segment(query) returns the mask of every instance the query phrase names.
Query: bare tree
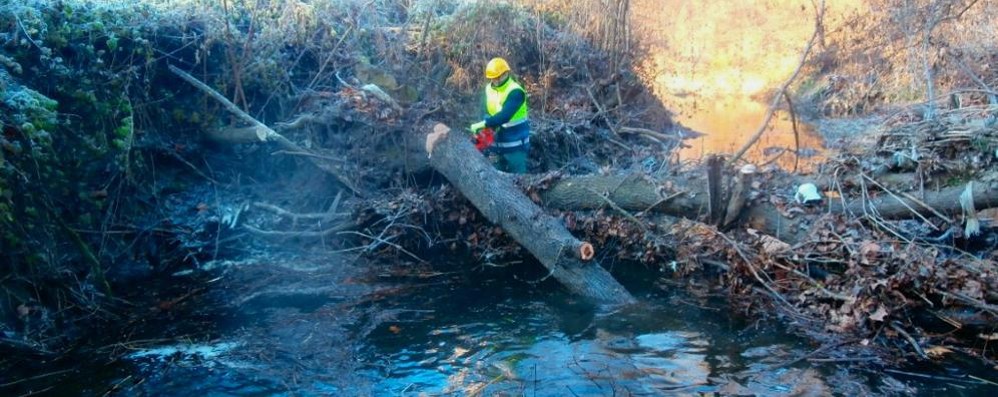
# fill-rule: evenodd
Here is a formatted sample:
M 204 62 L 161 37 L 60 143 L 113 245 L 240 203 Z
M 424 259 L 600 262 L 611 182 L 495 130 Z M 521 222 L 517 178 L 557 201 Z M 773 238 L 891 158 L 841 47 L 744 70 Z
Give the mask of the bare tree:
M 934 119 L 937 115 L 935 82 L 936 74 L 932 57 L 936 44 L 933 40 L 934 33 L 939 26 L 947 22 L 958 20 L 980 1 L 978 0 L 927 0 L 923 1 L 915 0 L 903 0 L 899 8 L 901 14 L 898 18 L 898 22 L 908 37 L 920 35 L 921 43 L 921 51 L 919 55 L 925 86 L 926 105 L 923 114 L 924 119 L 929 120 Z

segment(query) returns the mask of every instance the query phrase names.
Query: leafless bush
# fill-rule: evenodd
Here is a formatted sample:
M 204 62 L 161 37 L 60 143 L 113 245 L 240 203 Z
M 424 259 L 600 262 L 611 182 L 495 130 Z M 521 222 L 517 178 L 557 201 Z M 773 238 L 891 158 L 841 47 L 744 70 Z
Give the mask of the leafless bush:
M 624 66 L 629 58 L 633 42 L 629 20 L 630 6 L 630 0 L 589 0 L 577 1 L 563 0 L 549 1 L 530 0 L 523 2 L 533 8 L 552 16 L 560 16 L 567 31 L 581 36 L 611 57 L 613 70 Z
M 940 106 L 962 106 L 994 102 L 994 88 L 998 81 L 998 75 L 993 66 L 998 48 L 998 32 L 993 28 L 998 21 L 998 3 L 975 0 L 874 0 L 845 21 L 842 26 L 829 27 L 823 61 L 815 65 L 822 73 L 832 73 L 835 77 L 823 83 L 818 96 L 827 115 L 851 115 L 866 112 L 883 103 L 914 103 L 922 105 L 923 117 L 931 118 Z

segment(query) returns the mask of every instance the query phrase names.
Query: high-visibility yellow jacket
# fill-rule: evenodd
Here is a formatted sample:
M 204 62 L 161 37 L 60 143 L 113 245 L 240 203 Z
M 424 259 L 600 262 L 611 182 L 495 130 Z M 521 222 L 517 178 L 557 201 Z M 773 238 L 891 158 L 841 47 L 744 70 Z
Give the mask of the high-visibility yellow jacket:
M 519 148 L 528 144 L 530 134 L 527 99 L 526 93 L 522 86 L 509 76 L 500 86 L 494 86 L 490 83 L 485 86 L 485 107 L 486 115 L 485 119 L 486 127 L 496 129 L 496 142 L 494 146 L 500 150 Z

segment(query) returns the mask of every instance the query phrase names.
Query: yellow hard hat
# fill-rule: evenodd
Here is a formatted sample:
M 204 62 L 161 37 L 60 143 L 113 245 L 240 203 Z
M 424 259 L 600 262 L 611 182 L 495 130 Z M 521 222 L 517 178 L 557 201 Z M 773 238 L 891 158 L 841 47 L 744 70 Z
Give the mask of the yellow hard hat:
M 504 73 L 510 71 L 510 67 L 505 59 L 497 57 L 490 60 L 487 65 L 485 71 L 485 77 L 490 79 L 494 79 L 500 77 Z

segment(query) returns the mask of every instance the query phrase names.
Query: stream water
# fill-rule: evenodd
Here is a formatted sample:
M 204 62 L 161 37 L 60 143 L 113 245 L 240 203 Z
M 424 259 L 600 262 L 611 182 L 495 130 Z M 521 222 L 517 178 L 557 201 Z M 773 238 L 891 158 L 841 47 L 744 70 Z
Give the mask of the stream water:
M 187 304 L 197 307 L 190 312 L 163 315 L 141 335 L 121 335 L 118 347 L 128 352 L 123 359 L 110 360 L 107 348 L 62 361 L 64 373 L 20 385 L 11 396 L 42 390 L 59 395 L 171 395 L 248 396 L 281 395 L 391 396 L 476 395 L 520 396 L 708 395 L 809 396 L 834 395 L 987 395 L 998 390 L 966 379 L 968 371 L 987 377 L 988 371 L 970 367 L 918 369 L 913 376 L 877 372 L 849 371 L 832 363 L 815 363 L 803 360 L 783 365 L 812 351 L 817 347 L 788 333 L 775 321 L 753 321 L 731 311 L 724 298 L 695 296 L 678 287 L 649 283 L 655 274 L 646 270 L 618 272 L 641 303 L 625 310 L 606 312 L 573 298 L 550 280 L 533 286 L 522 279 L 543 277 L 518 271 L 466 271 L 400 280 L 357 282 L 342 265 L 327 263 L 308 271 L 275 269 L 266 264 L 226 273 L 210 290 Z M 20 375 L 24 378 L 60 368 L 47 368 Z
M 429 298 L 434 311 L 417 321 L 383 329 L 371 336 L 367 355 L 373 359 L 367 367 L 376 395 L 427 394 L 541 395 L 702 395 L 706 393 L 781 395 L 796 390 L 822 394 L 829 389 L 823 379 L 827 374 L 807 368 L 764 370 L 767 366 L 790 358 L 804 349 L 800 342 L 767 323 L 755 327 L 726 314 L 726 307 L 722 301 L 700 300 L 684 294 L 649 291 L 640 304 L 624 311 L 604 313 L 557 291 L 544 290 L 537 292 L 500 279 L 488 283 L 460 285 L 457 297 Z
M 746 97 L 734 96 L 715 98 L 698 98 L 694 95 L 686 98 L 670 98 L 671 109 L 675 110 L 677 121 L 688 128 L 705 135 L 684 141 L 687 146 L 679 151 L 680 160 L 699 160 L 708 154 L 731 154 L 741 148 L 762 125 L 768 109 L 766 105 Z M 770 163 L 786 170 L 797 170 L 801 172 L 812 172 L 825 157 L 825 146 L 823 137 L 810 125 L 800 120 L 796 123 L 787 111 L 778 111 L 766 126 L 766 130 L 755 145 L 745 153 L 744 159 L 758 165 Z

